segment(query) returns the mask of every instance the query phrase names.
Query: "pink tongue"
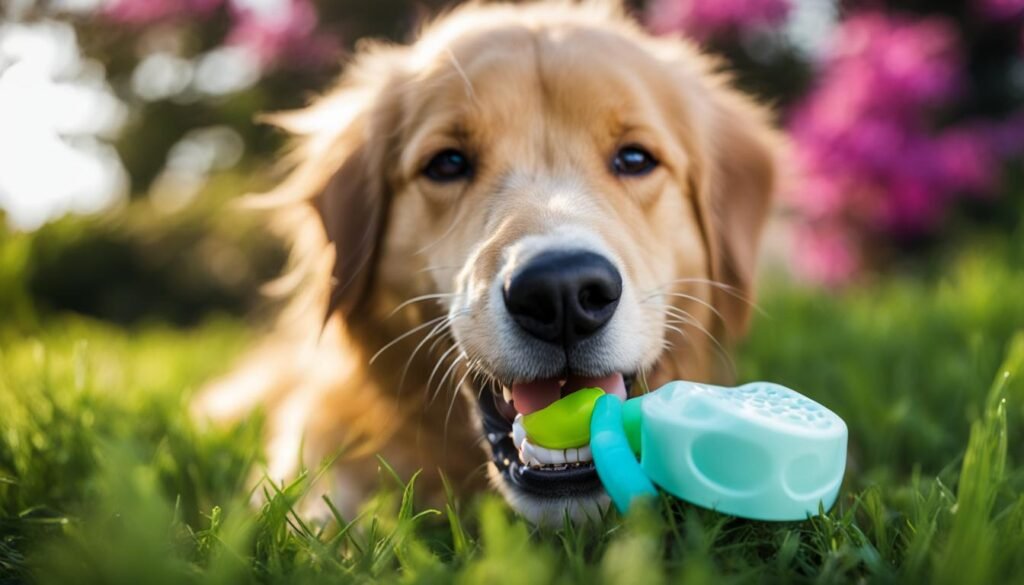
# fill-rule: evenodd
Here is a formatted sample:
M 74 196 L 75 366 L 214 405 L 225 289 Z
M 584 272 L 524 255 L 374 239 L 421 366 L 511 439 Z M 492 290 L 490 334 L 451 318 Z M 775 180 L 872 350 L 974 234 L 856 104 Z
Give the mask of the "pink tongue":
M 602 377 L 570 377 L 567 381 L 563 389 L 563 394 L 565 395 L 584 388 L 595 387 L 603 389 L 605 393 L 617 396 L 624 400 L 627 398 L 627 394 L 623 377 L 621 373 L 615 373 Z
M 590 377 L 572 376 L 566 381 L 563 392 L 558 379 L 552 378 L 519 383 L 514 383 L 511 389 L 514 407 L 517 412 L 526 415 L 546 407 L 563 396 L 581 389 L 591 387 L 600 387 L 607 393 L 615 395 L 626 400 L 626 391 L 624 381 L 621 373 L 615 373 L 602 377 Z
M 513 405 L 518 413 L 525 415 L 544 408 L 561 397 L 561 389 L 558 379 L 552 378 L 526 382 L 514 383 L 511 388 L 512 392 Z

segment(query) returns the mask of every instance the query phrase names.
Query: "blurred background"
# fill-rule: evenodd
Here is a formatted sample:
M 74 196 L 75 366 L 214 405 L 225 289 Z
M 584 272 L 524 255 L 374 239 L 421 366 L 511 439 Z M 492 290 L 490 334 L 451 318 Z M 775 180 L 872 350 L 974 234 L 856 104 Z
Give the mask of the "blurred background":
M 0 320 L 29 328 L 43 315 L 70 311 L 124 324 L 154 321 L 188 325 L 215 313 L 247 314 L 261 303 L 257 286 L 277 273 L 285 257 L 280 245 L 250 214 L 225 206 L 233 197 L 274 184 L 282 136 L 254 121 L 258 113 L 300 106 L 339 73 L 347 56 L 364 36 L 408 40 L 422 21 L 453 2 L 417 0 L 5 0 L 0 28 Z M 784 198 L 768 243 L 772 274 L 785 274 L 800 286 L 852 288 L 894 273 L 940 274 L 949 255 L 969 242 L 986 241 L 997 249 L 1016 242 L 1024 206 L 1024 0 L 646 0 L 627 4 L 655 34 L 687 34 L 730 61 L 742 86 L 776 107 L 779 122 L 792 136 L 802 176 Z

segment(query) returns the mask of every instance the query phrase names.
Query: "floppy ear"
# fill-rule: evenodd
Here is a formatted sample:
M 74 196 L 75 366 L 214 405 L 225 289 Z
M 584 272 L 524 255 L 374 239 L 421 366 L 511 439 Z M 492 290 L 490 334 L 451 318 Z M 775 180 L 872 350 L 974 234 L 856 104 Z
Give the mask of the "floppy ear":
M 301 202 L 312 207 L 320 221 L 327 244 L 334 254 L 326 309 L 325 320 L 337 311 L 346 321 L 357 313 L 372 287 L 378 256 L 385 230 L 391 196 L 385 161 L 395 134 L 399 113 L 398 102 L 391 88 L 396 86 L 398 51 L 381 49 L 376 52 L 364 54 L 359 62 L 353 63 L 337 88 L 303 110 L 270 116 L 268 120 L 301 137 L 294 154 L 298 164 L 284 184 L 274 192 L 278 199 Z
M 753 305 L 754 285 L 762 233 L 776 192 L 779 186 L 780 165 L 786 144 L 773 128 L 767 110 L 727 85 L 725 79 L 717 79 L 711 95 L 708 151 L 705 184 L 706 235 L 708 242 L 712 279 L 722 284 L 713 290 L 713 304 L 721 314 L 726 336 L 734 341 L 746 333 Z
M 384 184 L 382 161 L 376 160 L 372 148 L 362 145 L 348 155 L 343 164 L 311 202 L 316 210 L 323 225 L 326 236 L 335 253 L 326 318 L 337 311 L 347 320 L 360 306 L 371 287 L 381 239 L 384 232 L 390 197 Z

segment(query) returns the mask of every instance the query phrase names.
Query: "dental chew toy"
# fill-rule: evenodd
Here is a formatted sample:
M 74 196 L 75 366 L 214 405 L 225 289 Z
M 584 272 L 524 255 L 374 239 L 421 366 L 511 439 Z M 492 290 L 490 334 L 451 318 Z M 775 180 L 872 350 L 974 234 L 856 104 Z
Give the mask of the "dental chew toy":
M 846 460 L 847 428 L 842 419 L 825 407 L 784 386 L 760 381 L 732 388 L 676 380 L 652 392 L 624 401 L 597 388 L 581 389 L 524 418 L 523 425 L 531 442 L 544 447 L 558 449 L 589 443 L 599 478 L 618 509 L 624 513 L 635 499 L 657 495 L 655 485 L 687 502 L 728 514 L 757 520 L 786 521 L 802 520 L 834 505 L 844 473 Z

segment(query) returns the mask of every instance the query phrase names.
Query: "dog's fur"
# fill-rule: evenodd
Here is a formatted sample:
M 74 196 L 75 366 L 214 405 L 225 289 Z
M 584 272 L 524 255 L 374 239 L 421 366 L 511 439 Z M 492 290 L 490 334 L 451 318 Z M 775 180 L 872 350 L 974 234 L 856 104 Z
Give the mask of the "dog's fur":
M 271 117 L 272 121 L 298 136 L 293 173 L 269 196 L 275 221 L 286 226 L 294 241 L 294 266 L 284 285 L 296 293 L 269 339 L 239 369 L 200 395 L 195 407 L 207 416 L 231 420 L 258 406 L 267 411 L 269 475 L 278 482 L 341 451 L 323 490 L 348 514 L 357 508 L 376 482 L 377 452 L 403 475 L 424 469 L 417 491 L 434 499 L 440 491 L 438 467 L 462 490 L 484 485 L 486 459 L 474 419 L 474 400 L 455 399 L 459 388 L 467 395 L 494 390 L 492 383 L 543 376 L 571 366 L 590 375 L 636 371 L 648 389 L 674 378 L 714 379 L 720 346 L 744 332 L 748 320 L 759 238 L 777 183 L 783 145 L 764 109 L 734 90 L 715 62 L 681 39 L 650 37 L 612 3 L 470 4 L 429 24 L 412 45 L 363 44 L 337 86 L 303 110 Z M 623 294 L 615 317 L 585 354 L 547 359 L 524 342 L 494 298 L 512 269 L 540 250 L 565 247 L 598 251 L 623 272 Z M 523 514 L 537 522 L 560 518 L 564 509 L 578 517 L 605 501 L 546 500 L 517 492 L 492 473 L 493 482 Z M 433 183 L 420 173 L 435 152 L 454 147 L 468 152 L 477 165 L 471 180 Z M 660 166 L 643 177 L 617 177 L 608 170 L 612 155 L 625 144 L 641 144 L 657 157 Z

